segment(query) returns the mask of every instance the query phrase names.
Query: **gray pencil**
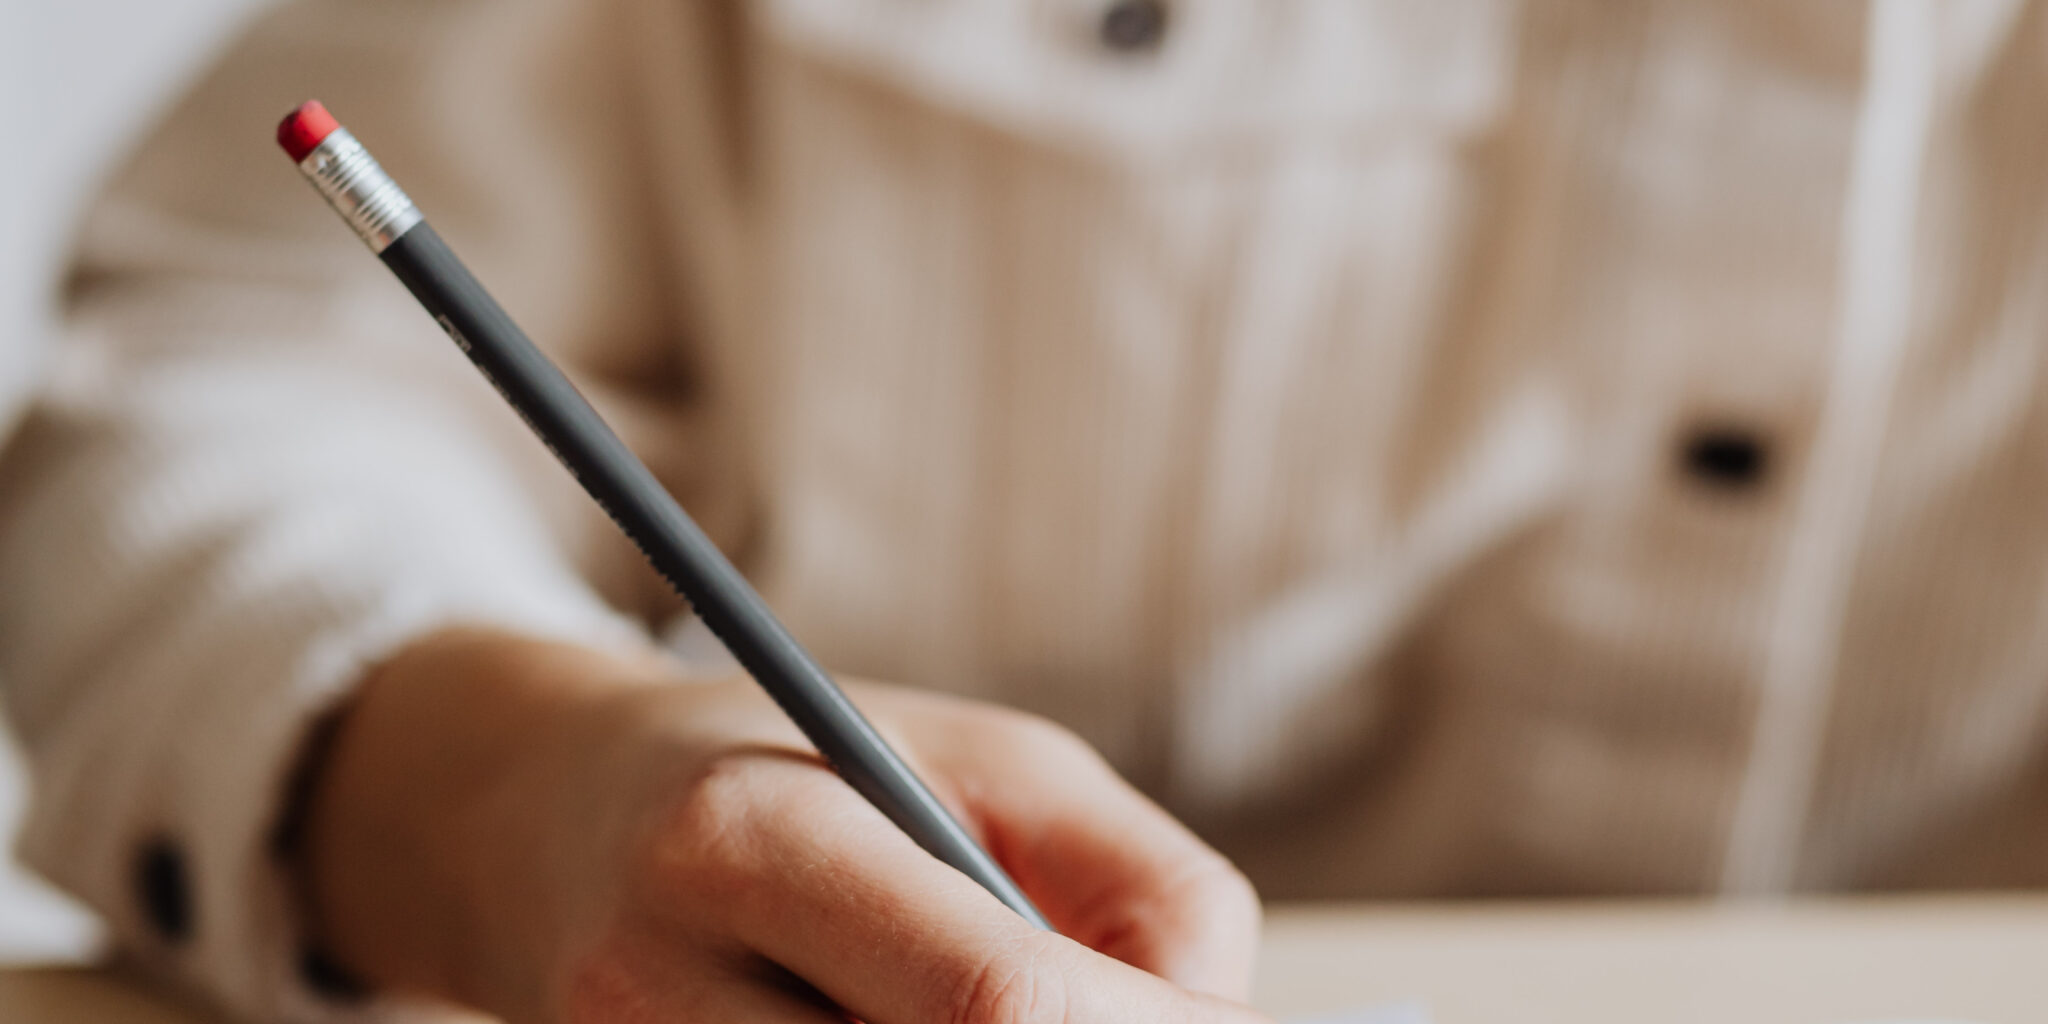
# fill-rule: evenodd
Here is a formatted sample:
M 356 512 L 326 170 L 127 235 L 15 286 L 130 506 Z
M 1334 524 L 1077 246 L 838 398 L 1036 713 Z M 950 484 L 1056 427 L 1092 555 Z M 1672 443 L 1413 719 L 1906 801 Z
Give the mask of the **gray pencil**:
M 974 841 L 775 616 L 758 594 L 564 376 L 476 280 L 367 151 L 315 101 L 289 114 L 278 128 L 278 139 L 308 179 L 403 283 L 561 462 L 679 593 L 841 777 L 930 854 L 969 876 L 1039 928 L 1050 924 L 1003 869 Z

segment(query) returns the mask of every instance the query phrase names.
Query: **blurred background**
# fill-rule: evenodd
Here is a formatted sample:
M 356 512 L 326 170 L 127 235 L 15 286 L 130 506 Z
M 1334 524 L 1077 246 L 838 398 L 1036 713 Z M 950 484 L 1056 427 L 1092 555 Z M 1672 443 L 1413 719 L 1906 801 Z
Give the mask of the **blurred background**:
M 997 679 L 1042 704 L 1028 708 L 1078 719 L 1098 706 L 1089 671 L 1116 674 L 1161 652 L 1159 674 L 1188 672 L 1187 692 L 1211 703 L 1148 732 L 1152 703 L 1135 698 L 1102 713 L 1097 745 L 1123 743 L 1127 759 L 1144 767 L 1156 792 L 1179 787 L 1214 836 L 1236 827 L 1234 853 L 1267 857 L 1254 876 L 1288 880 L 1290 895 L 1604 893 L 1730 889 L 1747 892 L 2037 883 L 2043 861 L 1994 861 L 1997 850 L 2033 855 L 2048 838 L 2048 822 L 2009 814 L 2048 782 L 2040 770 L 2048 657 L 2037 640 L 2048 562 L 2040 529 L 2048 493 L 2038 473 L 2048 371 L 2037 371 L 2034 295 L 2048 294 L 2012 254 L 2034 243 L 2014 227 L 2047 202 L 2034 196 L 2044 163 L 2025 147 L 1994 145 L 2031 127 L 2039 112 L 2038 53 L 2004 41 L 2048 22 L 2040 7 L 2019 22 L 2016 5 L 1877 5 L 1879 34 L 1858 23 L 1859 6 L 1671 4 L 1608 36 L 1611 8 L 1575 5 L 1534 40 L 1567 54 L 1526 74 L 1578 74 L 1576 60 L 1625 78 L 1594 77 L 1526 105 L 1549 116 L 1530 130 L 1558 130 L 1559 170 L 1532 163 L 1550 183 L 1527 194 L 1555 204 L 1485 235 L 1485 242 L 1575 268 L 1557 315 L 1571 343 L 1556 342 L 1559 372 L 1584 372 L 1583 389 L 1554 387 L 1534 345 L 1494 346 L 1492 319 L 1515 325 L 1512 315 L 1439 317 L 1430 307 L 1464 293 L 1419 282 L 1462 280 L 1460 247 L 1434 241 L 1422 259 L 1396 244 L 1405 231 L 1432 239 L 1460 231 L 1462 202 L 1485 193 L 1460 176 L 1456 155 L 1497 112 L 1489 96 L 1525 79 L 1508 77 L 1520 38 L 1484 18 L 1470 25 L 1471 49 L 1433 49 L 1435 23 L 1417 27 L 1413 43 L 1362 17 L 1359 40 L 1380 40 L 1382 51 L 1320 46 L 1325 65 L 1360 77 L 1280 76 L 1273 96 L 1248 90 L 1245 107 L 1186 121 L 1156 115 L 1176 98 L 1202 100 L 1208 79 L 1126 75 L 1163 29 L 1156 9 L 1151 30 L 1125 29 L 1110 14 L 1148 6 L 1060 0 L 1070 17 L 1028 40 L 1049 68 L 1072 70 L 1077 87 L 1166 81 L 1175 88 L 1117 94 L 1116 117 L 1036 120 L 1064 100 L 1048 91 L 1015 110 L 945 76 L 903 79 L 934 110 L 1001 110 L 1020 153 L 1055 155 L 1043 167 L 1064 174 L 1070 157 L 1135 124 L 1130 150 L 1108 146 L 1118 159 L 1182 154 L 1173 146 L 1212 146 L 1228 160 L 1232 118 L 1249 118 L 1245 138 L 1293 138 L 1292 96 L 1345 99 L 1328 107 L 1304 102 L 1303 124 L 1330 127 L 1341 144 L 1307 146 L 1302 163 L 1276 162 L 1274 198 L 1230 207 L 1230 231 L 1203 229 L 1188 266 L 1260 264 L 1261 273 L 1218 273 L 1228 298 L 1146 313 L 1154 293 L 1174 298 L 1178 253 L 1156 283 L 1142 265 L 1130 280 L 1104 272 L 1101 306 L 1049 311 L 1014 332 L 1076 333 L 1070 356 L 1103 337 L 1132 335 L 1129 351 L 1094 365 L 1129 368 L 1130 380 L 1175 361 L 1181 334 L 1200 330 L 1221 355 L 1176 380 L 1218 379 L 1210 391 L 1154 389 L 1158 410 L 1215 408 L 1215 446 L 1189 484 L 1158 488 L 1175 499 L 1153 503 L 1147 482 L 1111 491 L 1150 450 L 1136 442 L 1111 458 L 1096 444 L 1097 422 L 1120 428 L 1152 413 L 1129 413 L 1114 381 L 1084 390 L 1067 387 L 1058 364 L 1022 378 L 1003 400 L 1020 410 L 1013 426 L 987 430 L 989 479 L 957 488 L 930 486 L 908 460 L 862 494 L 902 482 L 936 523 L 970 505 L 947 495 L 1052 493 L 1032 474 L 1081 465 L 1096 476 L 1070 478 L 1154 507 L 1194 494 L 1185 519 L 1163 516 L 1167 536 L 1217 540 L 1187 573 L 1190 612 L 1157 615 L 1196 638 L 1183 658 L 1175 638 L 1132 642 L 1106 619 L 1083 622 L 1099 645 L 1065 660 L 1038 650 L 1044 636 L 1066 641 L 1065 622 L 1079 621 L 1063 566 L 1035 560 L 1044 537 L 1099 527 L 1111 517 L 1079 500 L 1057 506 L 1064 519 L 988 529 L 1039 582 L 1005 601 L 1041 610 L 1042 624 L 997 642 L 960 677 Z M 132 133 L 152 119 L 267 0 L 0 0 L 0 128 L 9 142 L 0 172 L 9 199 L 0 208 L 0 436 L 33 382 L 54 320 L 50 301 L 73 224 Z M 1332 811 L 1285 845 L 1272 838 L 1258 797 L 1328 777 L 1380 755 L 1353 741 L 1368 729 L 1391 729 L 1377 694 L 1359 686 L 1328 705 L 1270 695 L 1334 693 L 1368 657 L 1394 673 L 1416 664 L 1410 684 L 1478 694 L 1468 716 L 1453 700 L 1415 705 L 1433 745 L 1413 744 L 1412 778 L 1493 794 L 1458 809 L 1476 820 L 1503 806 L 1519 816 L 1486 825 L 1486 854 L 1507 866 L 1497 882 L 1481 867 L 1378 876 L 1326 850 L 1373 848 L 1376 835 Z M 923 606 L 909 601 L 874 617 L 838 614 L 867 583 L 809 589 L 795 619 L 851 665 L 879 677 L 935 686 L 970 654 L 905 652 L 869 621 L 922 624 Z M 76 956 L 92 949 L 95 933 L 87 917 L 17 870 L 0 863 L 0 962 Z M 928 239 L 953 239 L 952 205 L 920 203 L 918 178 L 885 181 L 902 199 L 883 216 L 923 213 L 928 230 L 871 231 L 866 220 L 833 221 L 837 230 L 900 243 L 903 266 L 940 266 Z M 1896 320 L 1894 276 L 1955 300 L 1954 330 L 1919 340 L 1882 327 Z M 1327 487 L 1317 466 L 1352 458 L 1336 437 L 1361 446 L 1348 466 L 1419 466 L 1441 460 L 1386 505 L 1349 481 Z M 821 514 L 783 558 L 808 574 L 781 581 L 791 592 L 827 575 L 842 534 Z M 774 25 L 803 65 L 855 60 L 832 47 L 850 43 L 789 15 Z M 1077 202 L 1072 220 L 1048 217 L 1043 264 L 1075 251 L 1095 258 L 1092 207 Z M 899 440 L 924 430 L 925 405 L 874 413 L 888 402 L 864 404 L 863 438 Z M 909 323 L 939 352 L 956 314 L 914 311 L 921 288 L 897 289 L 914 298 L 873 323 Z M 1068 262 L 1081 273 L 1032 276 L 1024 295 L 1089 300 L 1096 263 Z M 0 839 L 21 819 L 26 795 L 17 756 L 0 747 Z M 932 589 L 900 588 L 936 608 L 969 573 L 937 569 L 951 554 L 915 562 Z M 1327 337 L 1361 324 L 1399 340 L 1322 360 Z M 1222 385 L 1275 337 L 1288 368 L 1248 376 L 1242 394 Z M 1292 400 L 1289 389 L 1319 379 L 1369 382 L 1370 388 L 1318 403 Z M 970 303 L 957 315 L 990 344 L 1009 336 L 992 313 Z M 845 288 L 825 282 L 816 303 L 799 302 L 816 337 Z M 1399 392 L 1403 374 L 1426 374 L 1425 386 L 1454 387 L 1458 402 L 1439 403 Z M 1165 250 L 1144 215 L 1123 224 L 1139 257 Z M 856 508 L 862 499 L 822 486 L 776 498 Z M 1839 735 L 1827 734 L 1836 675 L 1855 682 Z M 840 362 L 817 361 L 812 386 L 849 387 L 823 369 L 867 363 L 836 347 Z M 1958 85 L 1932 73 L 1947 48 L 1969 48 L 1976 65 L 1956 57 Z M 1091 591 L 1104 608 L 1133 609 L 1121 579 Z M 1936 212 L 1925 248 L 1904 230 L 1923 206 Z M 1639 851 L 1606 841 L 1622 821 L 1649 838 Z M 1948 446 L 1881 450 L 1886 430 Z M 936 394 L 921 366 L 916 374 L 876 378 L 879 387 L 915 385 Z M 1469 395 L 1457 368 L 1498 357 L 1504 368 L 1475 374 Z M 1172 777 L 1164 750 L 1174 742 L 1198 752 Z M 1887 501 L 1886 518 L 1865 535 L 1861 503 Z M 1540 266 L 1505 295 L 1540 292 L 1550 273 Z M 610 95 L 593 83 L 590 92 L 564 93 L 560 111 Z M 1447 844 L 1467 833 L 1446 825 L 1413 834 Z M 1296 508 L 1312 543 L 1277 527 Z M 864 245 L 844 266 L 890 265 Z M 1076 557 L 1075 567 L 1106 578 L 1122 571 Z M 1231 30 L 1201 36 L 1192 21 L 1180 39 L 1239 39 Z M 1300 864 L 1330 864 L 1326 884 L 1307 877 Z M 1428 531 L 1401 532 L 1410 515 L 1435 519 Z M 1911 384 L 1895 404 L 1888 393 L 1892 372 Z M 1385 856 L 1434 868 L 1431 857 L 1396 854 L 1390 841 Z M 955 136 L 934 132 L 930 152 L 947 154 Z M 1442 335 L 1473 347 L 1423 352 Z M 1286 553 L 1288 568 L 1262 568 L 1268 550 Z M 1030 459 L 1000 445 L 1032 437 Z M 403 19 L 421 8 L 400 3 L 379 8 Z M 1233 252 L 1237 235 L 1266 244 L 1271 247 Z M 1481 147 L 1507 174 L 1522 165 Z M 1555 250 L 1520 241 L 1523 232 L 1540 241 L 1573 243 Z M 959 161 L 967 176 L 1000 161 Z M 875 543 L 918 546 L 878 529 Z M 1868 585 L 1852 608 L 1846 595 L 1859 578 Z M 844 267 L 820 257 L 820 281 Z M 1156 616 L 1131 612 L 1138 636 Z M 860 8 L 837 2 L 803 7 L 842 12 Z M 873 125 L 895 125 L 889 110 L 877 109 Z M 896 167 L 939 163 L 892 157 Z M 1876 255 L 1837 263 L 1837 252 Z M 1179 577 L 1130 587 L 1182 585 Z M 1125 257 L 1105 247 L 1103 267 Z M 1323 11 L 1359 11 L 1337 0 Z M 921 523 L 893 512 L 870 517 Z M 1494 278 L 1473 273 L 1475 292 Z M 2000 71 L 1974 82 L 1971 69 Z M 1002 266 L 1028 261 L 1006 251 Z M 1782 551 L 1822 553 L 1781 560 Z M 977 373 L 963 357 L 961 380 Z M 971 610 L 958 620 L 981 629 Z
M 34 377 L 50 320 L 49 298 L 63 256 L 62 239 L 129 133 L 177 95 L 179 86 L 205 64 L 262 3 L 254 0 L 0 0 L 0 136 L 8 141 L 0 150 L 0 187 L 10 199 L 0 205 L 0 426 L 12 423 L 25 387 Z M 26 795 L 11 739 L 0 738 L 0 829 L 11 855 L 0 863 L 0 963 L 66 959 L 87 955 L 98 939 L 86 915 L 18 869 L 11 858 L 12 838 Z

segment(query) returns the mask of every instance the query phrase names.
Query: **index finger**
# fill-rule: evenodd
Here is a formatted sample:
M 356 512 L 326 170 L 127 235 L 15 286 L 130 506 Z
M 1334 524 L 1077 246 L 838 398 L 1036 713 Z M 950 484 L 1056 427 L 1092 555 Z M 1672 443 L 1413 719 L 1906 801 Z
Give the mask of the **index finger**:
M 1103 952 L 1189 988 L 1237 999 L 1248 998 L 1260 927 L 1259 899 L 1240 872 L 1185 827 L 1116 774 L 1083 740 L 1042 720 L 1014 714 L 983 727 L 927 730 L 916 756 L 961 803 L 969 821 L 981 831 L 989 849 L 1063 933 Z
M 746 830 L 745 846 L 761 884 L 749 885 L 725 906 L 727 927 L 742 943 L 789 969 L 868 1024 L 1168 1024 L 1257 1024 L 1264 1018 L 1211 996 L 1197 995 L 1057 934 L 1036 930 L 967 877 L 933 859 L 835 778 L 814 769 L 790 765 L 808 778 L 790 781 L 806 793 L 762 813 L 788 819 L 759 821 Z

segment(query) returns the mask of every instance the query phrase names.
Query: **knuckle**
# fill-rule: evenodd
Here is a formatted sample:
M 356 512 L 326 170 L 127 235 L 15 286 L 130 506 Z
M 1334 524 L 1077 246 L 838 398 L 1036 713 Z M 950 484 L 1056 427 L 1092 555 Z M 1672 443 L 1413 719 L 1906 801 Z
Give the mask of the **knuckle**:
M 964 975 L 954 989 L 947 1018 L 949 1024 L 1057 1024 L 1066 1020 L 1067 1010 L 1064 987 L 1036 942 L 1028 946 L 1005 950 L 983 960 Z
M 1202 885 L 1205 891 L 1220 902 L 1246 905 L 1256 908 L 1260 903 L 1255 887 L 1248 877 L 1235 864 L 1218 852 L 1207 851 L 1202 859 L 1204 864 Z
M 788 901 L 794 864 L 815 871 L 829 866 L 829 859 L 816 856 L 818 849 L 832 845 L 833 822 L 851 807 L 861 807 L 831 775 L 807 763 L 741 755 L 714 759 L 681 785 L 658 832 L 656 865 L 662 887 L 685 906 L 696 907 L 712 919 L 730 921 Z
M 1214 899 L 1215 904 L 1221 909 L 1226 919 L 1247 925 L 1255 933 L 1263 919 L 1263 903 L 1252 882 L 1242 871 L 1219 855 L 1217 859 L 1222 865 L 1222 873 Z
M 1189 860 L 1184 870 L 1172 876 L 1162 887 L 1160 895 L 1164 899 L 1193 909 L 1204 918 L 1221 923 L 1256 926 L 1262 917 L 1262 903 L 1254 887 L 1246 875 L 1221 854 L 1206 849 Z
M 1099 758 L 1092 745 L 1067 726 L 1048 718 L 1026 712 L 1004 709 L 996 712 L 993 723 L 1010 745 L 1021 752 L 1037 756 L 1055 756 L 1069 761 L 1080 760 L 1092 762 Z
M 755 813 L 758 786 L 745 766 L 722 760 L 711 764 L 685 784 L 671 826 L 688 848 L 716 854 L 727 843 L 735 840 Z
M 694 900 L 718 902 L 743 893 L 753 873 L 762 795 L 760 782 L 745 765 L 718 760 L 684 783 L 657 832 L 656 869 Z

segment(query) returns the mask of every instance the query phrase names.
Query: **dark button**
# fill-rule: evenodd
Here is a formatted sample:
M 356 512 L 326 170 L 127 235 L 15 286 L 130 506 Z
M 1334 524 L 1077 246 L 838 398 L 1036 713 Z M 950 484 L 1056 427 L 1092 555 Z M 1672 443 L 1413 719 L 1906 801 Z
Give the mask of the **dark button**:
M 186 857 L 180 847 L 168 839 L 156 838 L 144 844 L 138 852 L 134 866 L 135 896 L 149 922 L 165 941 L 176 944 L 190 939 L 195 923 L 195 913 Z
M 1144 52 L 1156 49 L 1163 40 L 1169 19 L 1166 0 L 1116 0 L 1105 9 L 1099 25 L 1099 33 L 1102 43 L 1110 49 L 1125 52 Z
M 1751 488 L 1761 483 L 1768 472 L 1769 454 L 1766 444 L 1752 431 L 1731 425 L 1714 425 L 1696 429 L 1685 440 L 1682 452 L 1683 466 L 1696 480 L 1720 489 L 1734 490 Z
M 352 1003 L 362 1001 L 370 994 L 367 985 L 324 953 L 316 949 L 306 949 L 301 954 L 298 966 L 302 981 L 316 993 L 336 1003 Z

